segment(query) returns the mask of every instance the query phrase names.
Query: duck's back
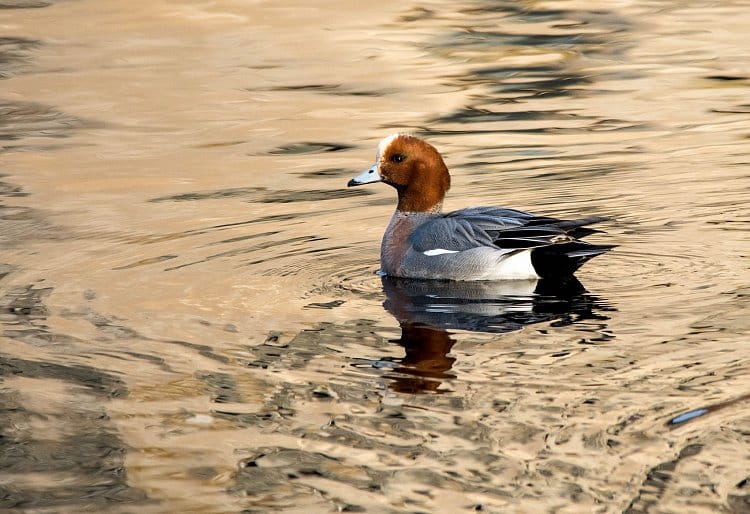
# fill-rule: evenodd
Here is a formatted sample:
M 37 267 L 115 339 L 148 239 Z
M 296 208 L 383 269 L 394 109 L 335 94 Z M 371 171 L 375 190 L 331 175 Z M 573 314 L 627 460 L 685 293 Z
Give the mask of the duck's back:
M 598 231 L 584 227 L 606 218 L 593 218 L 566 220 L 537 216 L 528 212 L 498 207 L 472 207 L 444 214 L 410 213 L 395 213 L 383 241 L 381 260 L 383 271 L 394 276 L 425 279 L 470 280 L 533 279 L 545 277 L 570 275 L 589 259 L 608 250 L 613 246 L 593 245 L 577 239 Z

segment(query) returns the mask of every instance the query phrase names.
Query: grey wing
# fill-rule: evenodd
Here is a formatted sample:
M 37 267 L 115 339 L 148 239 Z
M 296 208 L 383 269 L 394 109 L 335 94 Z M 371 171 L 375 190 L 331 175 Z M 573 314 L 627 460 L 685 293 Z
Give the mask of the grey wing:
M 562 220 L 554 218 L 538 216 L 524 211 L 497 207 L 473 207 L 449 213 L 425 223 L 414 231 L 409 239 L 414 250 L 422 252 L 437 249 L 460 251 L 480 247 L 489 247 L 499 249 L 512 249 L 535 248 L 571 241 L 599 231 L 584 226 L 608 219 L 599 217 L 574 220 Z
M 484 217 L 497 218 L 495 219 L 503 218 L 514 219 L 518 218 L 522 219 L 527 218 L 532 218 L 537 217 L 533 214 L 528 212 L 515 209 L 493 206 L 480 206 L 461 209 L 444 214 L 444 217 L 451 218 L 459 217 L 463 218 Z
M 508 228 L 514 228 L 525 225 L 530 220 L 538 218 L 530 213 L 518 210 L 498 207 L 472 207 L 450 212 L 443 216 L 448 219 L 460 219 L 487 230 L 500 230 Z
M 441 217 L 429 221 L 418 227 L 409 237 L 409 241 L 413 249 L 419 252 L 441 249 L 455 252 L 483 246 L 494 247 L 493 239 L 488 232 L 483 229 L 481 225 L 462 218 Z
M 527 224 L 529 220 L 537 218 L 532 214 L 522 211 L 497 207 L 471 207 L 448 213 L 427 222 L 416 229 L 408 239 L 415 250 L 421 252 L 437 249 L 453 251 L 461 251 L 479 247 L 485 247 L 498 248 L 495 242 L 500 232 L 510 229 L 517 229 Z

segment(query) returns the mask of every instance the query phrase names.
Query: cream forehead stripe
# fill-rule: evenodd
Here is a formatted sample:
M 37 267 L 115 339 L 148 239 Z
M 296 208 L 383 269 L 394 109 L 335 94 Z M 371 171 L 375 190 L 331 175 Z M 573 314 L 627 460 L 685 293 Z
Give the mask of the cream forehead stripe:
M 395 133 L 386 137 L 380 141 L 377 147 L 376 158 L 376 162 L 380 160 L 381 156 L 385 153 L 392 142 L 398 137 L 407 134 L 401 133 Z

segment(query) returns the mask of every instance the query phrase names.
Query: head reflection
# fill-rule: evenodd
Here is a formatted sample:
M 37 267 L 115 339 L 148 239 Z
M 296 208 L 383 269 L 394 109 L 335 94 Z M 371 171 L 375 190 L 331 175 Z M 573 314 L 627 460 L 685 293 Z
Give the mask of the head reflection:
M 386 298 L 384 308 L 398 320 L 401 328 L 401 338 L 393 341 L 404 347 L 405 356 L 388 376 L 392 390 L 408 393 L 438 392 L 442 381 L 456 377 L 450 371 L 455 359 L 447 355 L 456 341 L 447 330 L 462 330 L 492 333 L 504 333 L 518 330 L 527 325 L 553 320 L 568 324 L 576 320 L 597 317 L 593 311 L 595 302 L 576 278 L 570 277 L 563 280 L 471 282 L 429 281 L 387 277 L 381 277 Z

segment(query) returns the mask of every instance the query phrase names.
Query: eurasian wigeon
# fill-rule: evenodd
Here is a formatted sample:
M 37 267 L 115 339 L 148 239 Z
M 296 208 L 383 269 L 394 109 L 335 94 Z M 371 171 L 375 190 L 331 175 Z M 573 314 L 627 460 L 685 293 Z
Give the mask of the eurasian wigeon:
M 381 271 L 391 276 L 421 279 L 437 279 L 467 281 L 476 280 L 533 279 L 569 276 L 588 260 L 611 249 L 613 245 L 594 245 L 577 239 L 599 231 L 585 226 L 608 219 L 600 217 L 566 220 L 534 215 L 528 212 L 500 207 L 471 207 L 448 213 L 441 213 L 443 199 L 450 186 L 450 175 L 441 155 L 434 147 L 421 139 L 407 134 L 392 134 L 378 144 L 375 164 L 349 181 L 349 187 L 381 181 L 394 187 L 398 193 L 398 204 L 383 237 L 381 248 Z

